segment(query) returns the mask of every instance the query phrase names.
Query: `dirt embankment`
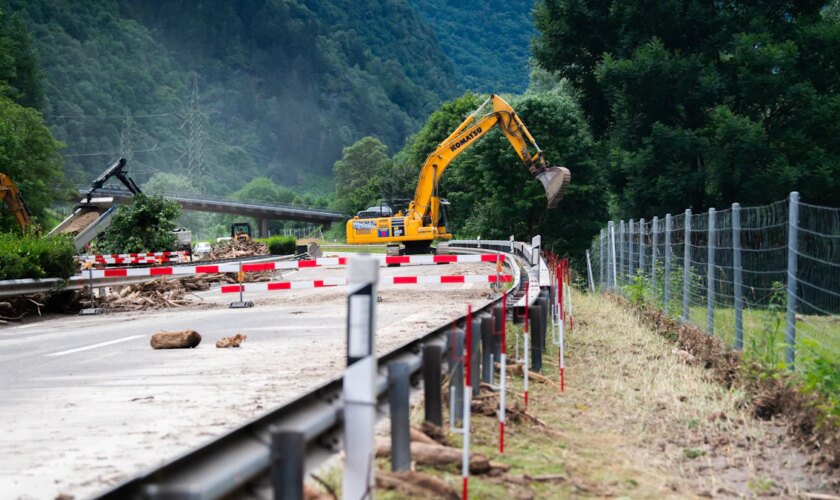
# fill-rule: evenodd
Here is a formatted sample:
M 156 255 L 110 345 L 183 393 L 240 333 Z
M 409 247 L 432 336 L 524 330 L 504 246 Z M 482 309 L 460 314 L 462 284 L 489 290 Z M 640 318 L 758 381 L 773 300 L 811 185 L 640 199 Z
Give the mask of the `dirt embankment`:
M 498 452 L 499 427 L 492 408 L 475 408 L 471 449 L 502 465 L 503 474 L 475 476 L 470 481 L 471 496 L 490 498 L 560 498 L 593 497 L 675 498 L 736 498 L 766 496 L 793 498 L 835 498 L 840 492 L 838 470 L 816 461 L 811 449 L 788 437 L 784 423 L 778 420 L 756 418 L 755 407 L 748 404 L 744 391 L 738 384 L 737 359 L 703 337 L 685 336 L 677 348 L 671 338 L 660 336 L 632 310 L 602 297 L 575 294 L 575 330 L 567 331 L 566 390 L 561 393 L 557 384 L 531 381 L 528 418 L 507 420 L 504 455 Z M 512 372 L 508 377 L 508 407 L 524 409 L 522 376 Z M 420 465 L 416 469 L 442 478 L 457 491 L 460 485 L 458 468 Z M 558 375 L 557 348 L 550 343 L 544 356 L 543 375 L 556 382 Z M 518 327 L 508 329 L 508 356 L 513 361 Z M 448 438 L 457 447 L 461 437 L 452 433 Z M 415 421 L 422 418 L 422 412 L 415 410 Z M 383 492 L 382 498 L 393 498 L 390 492 Z M 385 460 L 377 465 L 387 471 Z

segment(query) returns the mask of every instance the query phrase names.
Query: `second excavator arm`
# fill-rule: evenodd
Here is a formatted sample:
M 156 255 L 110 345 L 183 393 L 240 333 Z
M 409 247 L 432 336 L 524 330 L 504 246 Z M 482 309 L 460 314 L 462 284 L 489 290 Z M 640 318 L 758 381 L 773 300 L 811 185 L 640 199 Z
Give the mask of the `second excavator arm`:
M 422 167 L 414 198 L 409 207 L 408 213 L 420 218 L 431 214 L 433 220 L 437 219 L 435 199 L 437 187 L 441 177 L 448 166 L 458 155 L 495 127 L 499 126 L 530 173 L 536 177 L 544 186 L 548 200 L 548 208 L 554 207 L 560 201 L 570 180 L 570 171 L 561 167 L 552 167 L 546 162 L 542 151 L 524 124 L 507 102 L 497 95 L 491 95 L 480 107 L 463 121 L 427 158 Z M 485 113 L 487 106 L 492 106 L 491 111 Z

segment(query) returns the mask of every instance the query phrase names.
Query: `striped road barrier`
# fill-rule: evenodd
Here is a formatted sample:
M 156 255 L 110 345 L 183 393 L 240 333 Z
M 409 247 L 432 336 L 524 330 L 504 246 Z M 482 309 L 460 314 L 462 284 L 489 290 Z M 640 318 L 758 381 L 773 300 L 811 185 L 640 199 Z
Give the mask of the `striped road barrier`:
M 251 283 L 239 285 L 226 285 L 221 287 L 221 294 L 230 293 L 268 291 L 307 289 L 327 287 L 343 286 L 347 284 L 346 278 L 342 277 L 326 278 L 321 280 Z M 497 275 L 454 275 L 432 276 L 396 276 L 380 277 L 378 283 L 382 285 L 425 284 L 452 284 L 475 283 L 497 283 Z M 498 282 L 509 283 L 513 281 L 512 275 L 502 274 L 498 276 Z
M 348 258 L 342 257 L 307 260 L 255 263 L 242 263 L 240 268 L 240 263 L 228 263 L 224 264 L 166 267 L 108 269 L 93 271 L 93 278 L 111 278 L 135 276 L 155 276 L 180 275 L 250 272 L 270 271 L 346 265 Z M 378 256 L 381 265 L 408 264 L 472 263 L 483 262 L 497 262 L 497 254 L 483 254 L 479 255 L 425 255 L 403 256 Z M 504 254 L 499 257 L 504 261 Z
M 133 253 L 115 254 L 98 254 L 84 255 L 80 256 L 80 259 L 86 261 L 95 260 L 97 261 L 111 259 L 131 259 L 142 258 L 165 257 L 175 257 L 185 255 L 186 252 L 182 251 L 166 251 L 162 252 Z

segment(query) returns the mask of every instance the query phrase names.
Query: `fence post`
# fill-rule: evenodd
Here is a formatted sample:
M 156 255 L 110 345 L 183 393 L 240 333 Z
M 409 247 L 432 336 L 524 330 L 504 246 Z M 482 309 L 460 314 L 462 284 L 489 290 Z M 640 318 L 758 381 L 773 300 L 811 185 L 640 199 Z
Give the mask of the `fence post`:
M 613 225 L 614 225 L 613 221 L 608 221 L 607 239 L 608 237 L 607 246 L 607 289 L 612 290 L 614 284 L 612 278 L 613 246 L 612 247 L 613 237 Z
M 671 256 L 671 239 L 672 217 L 670 213 L 665 215 L 665 253 L 664 260 L 665 258 L 664 283 L 664 311 L 667 316 L 669 311 L 670 301 L 670 290 Z
M 644 239 L 645 235 L 644 230 L 645 219 L 641 218 L 639 222 L 639 273 L 644 277 L 645 256 L 644 251 Z
M 651 247 L 651 269 L 650 273 L 651 289 L 655 294 L 656 264 L 656 259 L 658 240 L 658 222 L 659 220 L 657 216 L 654 216 L 651 225 L 652 244 Z
M 593 278 L 592 267 L 590 255 L 590 251 L 586 249 L 586 256 L 587 272 L 590 292 L 593 293 L 595 292 L 595 286 Z M 559 286 L 562 287 L 565 285 L 561 282 Z
M 627 271 L 628 275 L 628 281 L 632 282 L 633 278 L 636 274 L 634 265 L 634 245 L 633 241 L 634 231 L 634 221 L 631 219 L 629 222 L 628 252 L 628 267 Z
M 600 245 L 599 258 L 600 264 L 599 275 L 600 289 L 603 291 L 605 283 L 604 277 L 605 277 L 604 271 L 605 255 L 605 230 L 601 228 L 600 233 Z
M 391 463 L 393 471 L 402 471 L 409 470 L 411 465 L 410 440 L 409 397 L 409 388 L 410 368 L 407 362 L 394 361 L 388 364 L 388 384 L 390 415 L 391 441 Z
M 710 208 L 708 212 L 707 245 L 707 334 L 714 335 L 714 317 L 715 265 L 716 235 L 716 213 L 714 208 Z
M 740 207 L 739 203 L 732 203 L 732 231 L 733 253 L 733 268 L 734 280 L 733 287 L 735 318 L 735 348 L 740 351 L 743 347 L 742 297 L 742 261 L 741 256 L 740 227 Z
M 625 223 L 623 219 L 619 223 L 619 258 L 618 256 L 619 265 L 617 274 L 618 278 L 618 282 L 617 285 L 620 286 L 625 283 Z
M 690 280 L 690 261 L 691 223 L 692 213 L 691 209 L 686 209 L 685 214 L 684 241 L 683 270 L 683 320 L 685 323 L 689 322 L 690 314 L 690 293 L 691 289 Z
M 786 350 L 785 359 L 789 370 L 794 369 L 795 355 L 796 327 L 796 319 L 795 315 L 796 307 L 796 299 L 798 263 L 797 255 L 798 243 L 799 201 L 799 192 L 790 192 L 789 209 L 788 251 L 787 282 L 786 337 Z
M 616 257 L 616 245 L 615 230 L 615 226 L 611 221 L 610 234 L 610 252 L 611 256 L 610 263 L 612 271 L 610 274 L 610 277 L 614 290 L 617 286 L 617 280 Z

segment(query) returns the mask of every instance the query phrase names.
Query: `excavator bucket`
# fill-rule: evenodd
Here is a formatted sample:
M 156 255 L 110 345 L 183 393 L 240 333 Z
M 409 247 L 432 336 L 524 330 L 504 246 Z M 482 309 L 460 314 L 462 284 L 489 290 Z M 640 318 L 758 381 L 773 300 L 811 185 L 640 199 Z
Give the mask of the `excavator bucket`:
M 559 202 L 563 197 L 571 179 L 571 173 L 566 167 L 548 167 L 535 176 L 543 185 L 545 189 L 548 203 L 547 208 L 555 208 Z

